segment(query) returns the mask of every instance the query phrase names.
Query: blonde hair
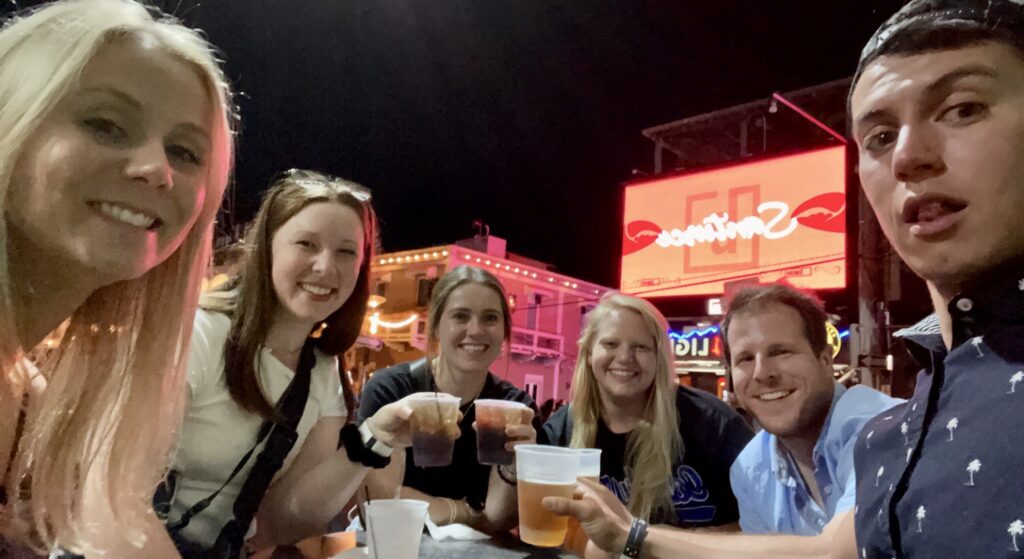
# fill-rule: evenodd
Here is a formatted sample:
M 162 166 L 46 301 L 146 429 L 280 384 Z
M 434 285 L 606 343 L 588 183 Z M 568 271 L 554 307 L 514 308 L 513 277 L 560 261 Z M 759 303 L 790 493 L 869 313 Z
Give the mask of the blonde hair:
M 588 314 L 583 332 L 579 341 L 579 353 L 573 379 L 574 394 L 571 408 L 573 427 L 570 448 L 592 448 L 596 438 L 598 422 L 605 417 L 598 386 L 590 361 L 599 326 L 613 310 L 624 310 L 638 314 L 643 320 L 653 340 L 657 364 L 655 376 L 641 421 L 629 435 L 623 465 L 630 478 L 630 495 L 628 507 L 633 515 L 646 519 L 652 516 L 672 514 L 673 465 L 681 459 L 684 449 L 679 429 L 676 402 L 677 383 L 674 375 L 671 345 L 667 321 L 655 307 L 645 300 L 623 294 L 609 294 L 604 296 L 596 307 Z
M 70 317 L 61 345 L 42 367 L 49 386 L 30 407 L 9 480 L 10 502 L 0 514 L 0 533 L 45 549 L 58 544 L 85 554 L 139 549 L 156 536 L 171 544 L 151 509 L 152 492 L 166 471 L 184 403 L 184 369 L 195 308 L 211 245 L 212 223 L 233 166 L 234 111 L 229 87 L 210 44 L 198 33 L 131 0 L 61 0 L 11 19 L 0 33 L 0 321 L 0 362 L 9 367 L 22 351 L 14 325 L 8 248 L 7 199 L 14 167 L 23 147 L 42 122 L 75 85 L 85 67 L 101 48 L 144 38 L 158 42 L 165 51 L 191 65 L 204 82 L 214 106 L 205 208 L 177 251 L 140 277 L 98 288 Z

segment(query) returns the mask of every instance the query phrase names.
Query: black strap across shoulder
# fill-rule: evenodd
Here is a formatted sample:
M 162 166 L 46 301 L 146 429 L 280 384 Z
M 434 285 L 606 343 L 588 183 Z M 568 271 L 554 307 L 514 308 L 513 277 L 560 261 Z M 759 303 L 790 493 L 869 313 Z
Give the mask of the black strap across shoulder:
M 240 554 L 245 535 L 258 508 L 275 475 L 279 471 L 298 438 L 297 428 L 303 414 L 309 393 L 311 372 L 316 360 L 312 341 L 307 341 L 301 353 L 296 373 L 278 403 L 280 421 L 264 420 L 255 443 L 241 459 L 223 484 L 210 495 L 192 506 L 176 521 L 167 523 L 167 528 L 182 552 L 183 559 L 201 556 L 195 552 L 186 553 L 185 549 L 195 548 L 194 544 L 184 541 L 180 533 L 189 523 L 193 517 L 206 509 L 226 486 L 233 480 L 249 461 L 258 446 L 266 439 L 266 444 L 259 454 L 232 507 L 233 516 L 222 529 L 212 549 L 202 553 L 202 557 L 235 558 Z

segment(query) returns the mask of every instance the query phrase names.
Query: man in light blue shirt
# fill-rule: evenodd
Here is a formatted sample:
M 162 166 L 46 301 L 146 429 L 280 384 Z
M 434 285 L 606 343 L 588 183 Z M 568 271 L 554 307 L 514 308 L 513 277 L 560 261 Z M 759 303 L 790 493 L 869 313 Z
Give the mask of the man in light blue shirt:
M 741 289 L 732 299 L 721 330 L 737 401 L 764 427 L 742 451 L 730 469 L 730 480 L 739 505 L 741 530 L 751 533 L 819 534 L 835 515 L 853 508 L 855 499 L 854 446 L 861 428 L 870 419 L 902 401 L 862 385 L 847 389 L 834 381 L 831 346 L 827 345 L 824 309 L 814 297 L 782 284 Z

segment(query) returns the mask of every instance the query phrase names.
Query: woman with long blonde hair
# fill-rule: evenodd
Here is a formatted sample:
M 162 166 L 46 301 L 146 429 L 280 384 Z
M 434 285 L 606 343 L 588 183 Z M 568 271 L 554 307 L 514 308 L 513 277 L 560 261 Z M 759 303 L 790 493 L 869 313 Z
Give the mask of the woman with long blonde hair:
M 131 0 L 62 0 L 16 16 L 0 30 L 0 485 L 0 556 L 64 547 L 91 557 L 176 557 L 174 548 L 151 509 L 151 497 L 168 464 L 183 401 L 185 366 L 193 315 L 211 243 L 212 224 L 233 165 L 233 112 L 230 90 L 211 46 L 200 34 Z M 24 374 L 23 356 L 66 321 L 66 331 L 35 380 Z M 32 383 L 45 384 L 45 390 L 29 391 Z
M 562 407 L 544 424 L 544 437 L 551 444 L 576 448 L 601 448 L 601 482 L 627 504 L 632 515 L 649 521 L 685 527 L 714 526 L 736 523 L 738 519 L 737 505 L 729 484 L 729 466 L 753 435 L 747 425 L 731 408 L 710 394 L 677 384 L 672 364 L 672 346 L 667 321 L 655 307 L 643 299 L 621 294 L 608 294 L 587 316 L 573 378 L 574 396 L 569 406 Z

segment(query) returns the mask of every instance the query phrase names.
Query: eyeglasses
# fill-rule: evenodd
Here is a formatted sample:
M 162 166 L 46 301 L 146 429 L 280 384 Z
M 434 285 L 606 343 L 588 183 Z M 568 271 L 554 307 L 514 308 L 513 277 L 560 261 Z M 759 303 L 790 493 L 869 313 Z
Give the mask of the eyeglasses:
M 283 177 L 300 186 L 308 188 L 313 187 L 326 187 L 341 193 L 346 193 L 363 203 L 368 203 L 372 198 L 372 192 L 367 188 L 351 181 L 317 172 L 294 168 L 284 172 Z

